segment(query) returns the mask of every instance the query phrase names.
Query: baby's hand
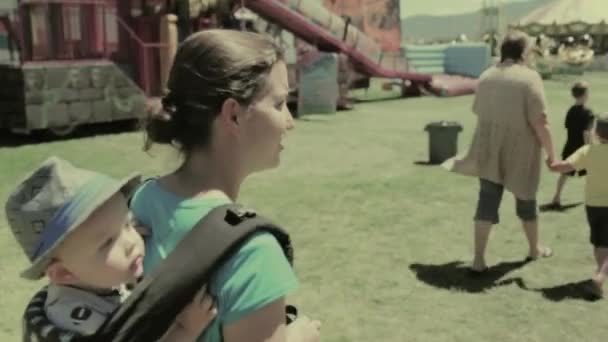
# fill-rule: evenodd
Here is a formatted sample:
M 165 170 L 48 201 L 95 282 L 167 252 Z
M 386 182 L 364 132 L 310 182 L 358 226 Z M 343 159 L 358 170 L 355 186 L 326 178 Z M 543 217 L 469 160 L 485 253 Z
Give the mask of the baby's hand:
M 207 286 L 204 286 L 196 295 L 190 304 L 184 308 L 184 310 L 177 316 L 176 321 L 190 336 L 198 336 L 209 324 L 213 320 L 217 314 L 217 309 L 211 295 L 207 293 Z

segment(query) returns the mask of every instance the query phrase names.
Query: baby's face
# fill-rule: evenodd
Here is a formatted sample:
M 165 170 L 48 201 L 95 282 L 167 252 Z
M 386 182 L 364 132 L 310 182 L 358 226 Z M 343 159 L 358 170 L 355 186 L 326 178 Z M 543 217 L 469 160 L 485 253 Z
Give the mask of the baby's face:
M 120 194 L 116 194 L 99 208 L 64 241 L 57 254 L 57 258 L 61 263 L 74 277 L 76 285 L 98 288 L 110 288 L 125 283 L 134 281 L 143 274 L 144 243 L 142 237 L 135 230 L 127 205 L 126 199 Z

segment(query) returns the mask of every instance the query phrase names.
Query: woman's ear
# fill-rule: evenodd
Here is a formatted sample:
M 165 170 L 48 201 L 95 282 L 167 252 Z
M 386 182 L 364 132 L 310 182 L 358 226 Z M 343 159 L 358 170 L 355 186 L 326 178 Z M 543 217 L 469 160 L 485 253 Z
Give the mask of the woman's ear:
M 222 126 L 231 134 L 236 134 L 239 127 L 242 122 L 244 113 L 243 106 L 239 102 L 232 98 L 227 98 L 222 105 L 221 110 L 219 115 Z
M 238 124 L 239 120 L 240 104 L 236 100 L 232 98 L 227 98 L 224 102 L 221 109 L 220 116 L 225 120 L 233 123 Z
M 60 285 L 71 285 L 75 283 L 77 279 L 75 275 L 64 267 L 60 260 L 55 260 L 46 268 L 46 274 L 50 281 L 55 284 Z

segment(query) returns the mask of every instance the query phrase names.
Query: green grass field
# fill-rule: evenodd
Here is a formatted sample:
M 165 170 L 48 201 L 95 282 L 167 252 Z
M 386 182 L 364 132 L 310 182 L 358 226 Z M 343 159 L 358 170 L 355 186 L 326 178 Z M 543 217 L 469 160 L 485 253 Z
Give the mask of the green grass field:
M 302 287 L 291 299 L 305 313 L 323 321 L 322 341 L 418 341 L 422 342 L 457 341 L 604 341 L 608 330 L 604 320 L 608 312 L 605 302 L 584 302 L 572 285 L 589 277 L 594 266 L 588 238 L 588 230 L 582 205 L 565 213 L 542 213 L 540 219 L 542 240 L 554 249 L 555 257 L 521 266 L 527 249 L 510 194 L 504 197 L 501 224 L 496 227 L 488 248 L 488 262 L 497 266 L 488 278 L 473 281 L 464 274 L 471 256 L 473 212 L 478 189 L 477 180 L 448 173 L 440 168 L 415 164 L 427 160 L 428 138 L 423 129 L 428 122 L 439 120 L 456 120 L 466 127 L 460 137 L 460 152 L 467 148 L 474 126 L 474 116 L 470 111 L 472 97 L 441 99 L 426 97 L 358 104 L 353 111 L 324 116 L 308 116 L 298 121 L 286 144 L 281 168 L 249 178 L 239 200 L 275 219 L 291 232 L 295 246 L 297 271 Z M 179 160 L 175 154 L 156 149 L 149 155 L 141 151 L 142 135 L 136 131 L 59 141 L 0 148 L 0 197 L 3 202 L 18 180 L 48 156 L 58 155 L 84 167 L 92 168 L 119 177 L 138 169 L 146 175 L 155 175 L 170 169 Z M 27 282 L 17 276 L 27 262 L 10 234 L 2 210 L 0 219 L 0 341 L 19 341 L 20 317 L 27 299 L 43 284 Z M 564 141 L 563 118 L 570 103 L 569 86 L 573 78 L 547 81 L 547 93 L 554 136 L 560 150 Z M 590 106 L 597 111 L 608 111 L 608 74 L 595 74 L 587 76 L 592 85 Z M 563 202 L 583 201 L 583 180 L 573 180 L 566 185 Z M 557 177 L 544 170 L 539 198 L 541 204 L 551 198 Z M 367 97 L 377 97 L 378 91 L 371 91 Z

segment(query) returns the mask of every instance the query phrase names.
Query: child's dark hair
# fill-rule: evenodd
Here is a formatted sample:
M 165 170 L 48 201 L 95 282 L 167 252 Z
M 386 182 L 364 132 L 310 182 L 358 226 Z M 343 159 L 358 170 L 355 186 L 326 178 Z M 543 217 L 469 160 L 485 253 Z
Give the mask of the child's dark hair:
M 596 124 L 595 132 L 598 137 L 604 140 L 608 141 L 608 114 L 604 114 L 602 115 L 597 116 L 595 126 Z
M 144 150 L 148 150 L 153 143 L 176 145 L 186 157 L 195 147 L 204 147 L 210 143 L 213 122 L 221 110 L 223 104 L 227 99 L 232 98 L 244 105 L 250 104 L 265 86 L 267 77 L 275 63 L 283 59 L 282 50 L 271 38 L 258 34 L 233 30 L 214 29 L 204 31 L 191 35 L 178 48 L 170 74 L 168 84 L 168 93 L 162 100 L 162 110 L 149 116 L 144 123 L 146 138 Z
M 588 83 L 584 81 L 578 81 L 572 86 L 571 91 L 572 96 L 576 99 L 583 97 L 587 92 L 589 87 Z
M 519 31 L 510 31 L 505 37 L 501 45 L 501 61 L 503 62 L 508 59 L 511 59 L 515 61 L 523 61 L 525 53 L 528 48 L 529 44 L 529 37 L 526 33 Z

